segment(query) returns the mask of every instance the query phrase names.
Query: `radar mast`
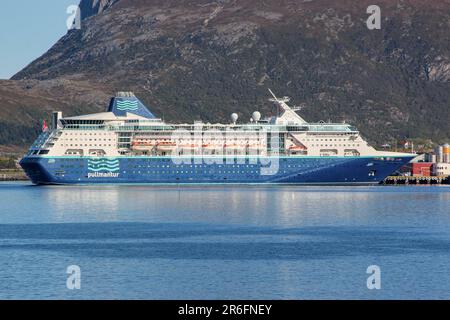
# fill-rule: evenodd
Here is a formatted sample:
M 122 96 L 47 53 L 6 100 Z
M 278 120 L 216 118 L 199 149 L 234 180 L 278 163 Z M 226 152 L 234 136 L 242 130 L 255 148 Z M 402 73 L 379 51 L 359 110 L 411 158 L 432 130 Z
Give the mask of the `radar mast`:
M 295 111 L 299 111 L 302 109 L 299 107 L 295 107 L 291 108 L 287 103 L 291 101 L 291 98 L 287 96 L 282 97 L 284 98 L 279 98 L 275 95 L 271 89 L 268 89 L 273 98 L 270 98 L 269 101 L 273 102 L 283 110 L 283 112 L 278 118 L 277 116 L 276 124 L 281 123 L 280 124 L 285 122 L 299 124 L 303 124 L 307 123 L 303 118 L 298 115 Z

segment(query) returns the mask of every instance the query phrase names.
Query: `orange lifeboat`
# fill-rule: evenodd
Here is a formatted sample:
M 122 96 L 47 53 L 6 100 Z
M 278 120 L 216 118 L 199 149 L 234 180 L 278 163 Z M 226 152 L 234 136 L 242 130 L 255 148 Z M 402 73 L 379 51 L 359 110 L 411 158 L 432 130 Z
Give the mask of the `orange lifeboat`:
M 293 145 L 288 148 L 288 151 L 292 153 L 293 152 L 300 152 L 304 153 L 308 150 L 307 149 L 305 146 L 301 145 Z
M 257 144 L 247 144 L 247 148 L 251 150 L 259 150 L 263 148 L 261 145 Z
M 193 150 L 198 148 L 198 145 L 194 144 L 182 144 L 177 147 L 180 149 L 189 150 Z
M 169 141 L 165 141 L 157 143 L 157 149 L 160 151 L 173 151 L 177 146 L 175 142 Z
M 141 141 L 137 140 L 139 141 L 133 141 L 132 144 L 132 148 L 138 150 L 146 150 L 151 149 L 156 145 L 154 142 L 146 141 Z
M 295 146 L 291 146 L 290 145 L 289 150 L 294 151 L 301 151 L 306 150 L 306 148 L 302 146 L 294 145 Z
M 215 144 L 204 144 L 203 146 L 203 150 L 207 151 L 211 151 L 222 152 L 224 147 L 223 145 Z
M 246 147 L 241 145 L 235 144 L 224 144 L 224 149 L 231 149 L 235 150 L 238 149 L 242 149 Z

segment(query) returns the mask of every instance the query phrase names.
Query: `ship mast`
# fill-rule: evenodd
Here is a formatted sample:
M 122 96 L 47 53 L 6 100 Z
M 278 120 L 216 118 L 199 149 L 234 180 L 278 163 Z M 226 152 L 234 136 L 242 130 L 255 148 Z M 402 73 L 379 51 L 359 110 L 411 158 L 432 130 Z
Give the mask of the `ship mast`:
M 283 110 L 283 112 L 279 118 L 281 121 L 286 120 L 290 122 L 298 123 L 302 124 L 307 123 L 303 118 L 298 115 L 295 111 L 299 111 L 302 109 L 299 107 L 295 107 L 291 108 L 287 103 L 292 99 L 290 97 L 284 96 L 283 98 L 279 98 L 275 95 L 271 89 L 268 89 L 273 98 L 269 99 L 269 101 L 273 102 Z

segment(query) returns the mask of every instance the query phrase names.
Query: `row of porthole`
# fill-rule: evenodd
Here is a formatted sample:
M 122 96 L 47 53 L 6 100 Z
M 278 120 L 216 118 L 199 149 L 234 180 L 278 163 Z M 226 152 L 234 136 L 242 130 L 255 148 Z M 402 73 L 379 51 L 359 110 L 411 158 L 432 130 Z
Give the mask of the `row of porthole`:
M 154 166 L 148 165 L 134 165 L 136 166 L 131 166 L 136 169 L 141 168 L 171 168 L 174 166 L 166 165 L 152 165 Z M 180 169 L 187 168 L 208 168 L 212 165 L 197 165 L 193 166 L 193 165 L 188 166 L 184 166 L 176 165 L 175 168 L 182 168 Z M 302 164 L 298 165 L 287 165 L 288 168 L 298 168 L 311 167 L 311 165 L 307 164 L 304 165 Z M 250 168 L 261 167 L 260 165 L 242 165 L 242 168 Z M 241 166 L 239 165 L 231 165 L 232 168 L 241 168 Z M 231 167 L 229 166 L 218 165 L 218 168 L 227 167 Z
M 63 169 L 67 169 L 76 168 L 77 166 L 75 165 L 62 165 L 59 167 Z M 84 166 L 85 165 L 80 165 L 78 166 L 79 168 L 83 168 Z
M 78 141 L 97 141 L 96 137 L 95 139 L 74 139 L 70 138 L 64 139 L 66 138 L 62 138 L 58 141 L 75 141 L 73 140 Z M 104 138 L 103 141 L 112 141 L 112 139 L 108 139 Z M 102 141 L 102 139 L 97 140 L 100 141 Z
M 92 136 L 93 135 L 97 135 L 97 133 L 91 133 L 75 132 L 66 132 L 66 135 L 70 135 L 83 136 L 88 135 Z M 112 135 L 109 133 L 105 133 L 99 132 L 98 135 Z
M 181 165 L 177 165 L 174 167 L 179 168 L 186 168 L 184 167 L 191 168 L 207 168 L 214 164 L 208 165 L 210 164 L 206 164 L 204 165 L 185 165 L 187 166 Z M 168 166 L 162 165 L 152 165 L 154 166 L 147 165 L 149 166 L 141 165 L 135 165 L 134 168 L 161 168 L 169 168 L 174 166 L 166 165 Z M 251 168 L 257 167 L 260 165 L 242 165 L 242 167 Z M 232 166 L 230 167 L 234 168 L 241 168 L 241 165 L 230 165 L 226 167 Z M 219 168 L 221 168 L 226 165 L 218 165 Z
M 321 145 L 317 144 L 318 145 L 312 144 L 311 147 L 360 147 L 360 145 L 358 144 L 351 144 L 345 145 L 347 144 L 340 145 L 342 144 L 336 145 L 338 144 L 334 145 L 332 145 L 324 144 L 326 145 L 320 144 Z
M 61 144 L 61 147 L 79 147 L 77 146 L 84 147 L 82 146 L 87 147 L 113 147 L 113 145 L 111 144 L 94 144 L 96 145 L 88 144 L 79 144 L 81 145 L 75 144 Z
M 236 171 L 221 171 L 215 172 L 201 171 L 203 172 L 195 171 L 166 171 L 149 171 L 145 172 L 137 171 L 133 171 L 132 174 L 146 174 L 144 173 L 151 174 L 256 174 L 260 175 L 260 171 L 240 171 L 242 172 Z M 122 173 L 126 174 L 128 172 L 124 171 Z M 277 171 L 273 171 L 274 174 Z M 287 173 L 285 170 L 283 173 Z

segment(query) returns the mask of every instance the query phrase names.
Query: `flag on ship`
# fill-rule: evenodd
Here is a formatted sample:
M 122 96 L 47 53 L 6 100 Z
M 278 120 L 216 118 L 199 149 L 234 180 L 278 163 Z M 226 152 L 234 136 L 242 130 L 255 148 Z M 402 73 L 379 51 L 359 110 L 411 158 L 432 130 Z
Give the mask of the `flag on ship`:
M 47 123 L 46 125 L 46 120 L 43 120 L 42 128 L 42 132 L 47 132 L 48 128 Z

